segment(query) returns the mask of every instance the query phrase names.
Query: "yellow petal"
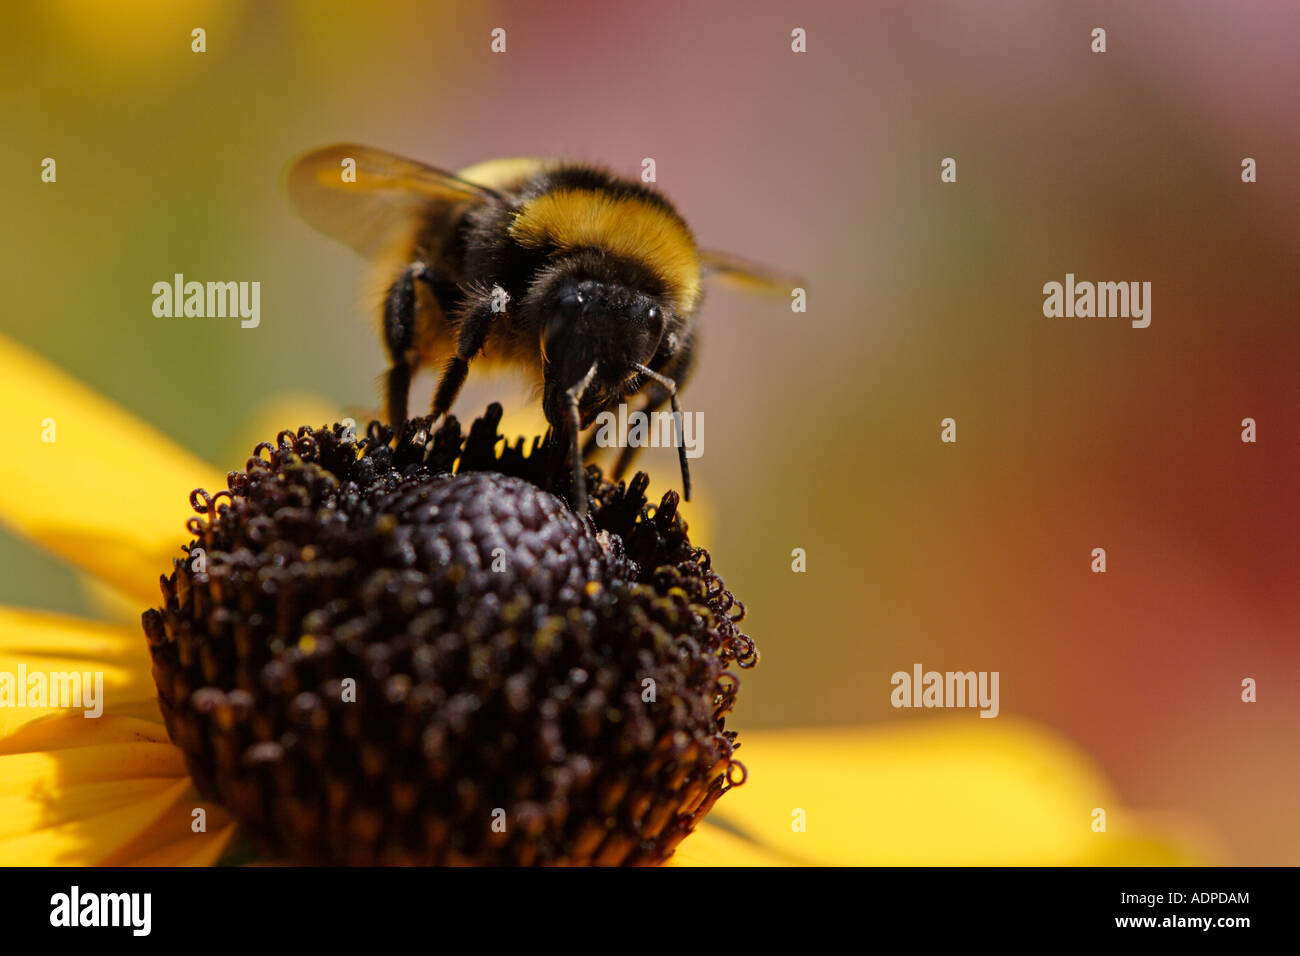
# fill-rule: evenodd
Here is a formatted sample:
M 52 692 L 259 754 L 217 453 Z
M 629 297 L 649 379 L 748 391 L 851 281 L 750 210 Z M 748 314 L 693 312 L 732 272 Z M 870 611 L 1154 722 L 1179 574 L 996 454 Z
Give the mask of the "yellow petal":
M 39 784 L 34 784 L 32 792 L 0 792 L 0 842 L 22 836 L 41 828 L 61 825 L 106 814 L 155 798 L 173 786 L 176 781 L 170 778 L 136 778 L 138 779 L 100 781 L 65 787 L 58 799 L 39 797 Z
M 96 674 L 102 674 L 102 697 L 96 702 L 83 699 L 82 703 L 99 703 L 105 715 L 157 715 L 156 694 L 146 640 L 138 625 L 134 628 L 99 623 L 45 612 L 0 607 L 0 680 L 12 680 L 16 686 L 21 674 L 44 676 L 44 682 L 50 687 L 52 674 L 77 674 L 81 683 L 93 688 Z M 9 738 L 21 728 L 42 717 L 64 711 L 58 706 L 30 707 L 0 706 L 0 752 L 4 752 Z M 18 700 L 25 700 L 25 687 L 13 686 Z M 96 718 L 81 718 L 91 724 Z M 92 675 L 87 685 L 85 674 Z
M 101 865 L 117 851 L 143 834 L 184 795 L 190 786 L 188 780 L 178 780 L 158 790 L 156 794 L 108 811 L 88 810 L 85 816 L 61 822 L 51 813 L 51 819 L 34 829 L 16 836 L 0 838 L 0 865 L 13 866 Z M 84 802 L 77 795 L 77 787 L 62 788 L 56 800 Z
M 224 476 L 169 441 L 161 434 L 28 351 L 0 337 L 0 405 L 9 412 L 7 461 L 0 471 L 0 522 L 146 604 L 159 600 L 158 576 L 171 570 L 171 557 L 180 556 L 179 545 L 189 540 L 184 521 L 194 514 L 188 505 L 189 492 L 200 486 L 212 493 L 225 487 Z
M 0 741 L 0 863 L 20 863 L 143 866 L 211 865 L 220 857 L 236 831 L 229 814 L 218 805 L 200 799 L 189 780 L 180 751 L 170 743 L 154 707 L 154 720 L 110 717 L 89 720 L 68 711 L 29 723 Z M 193 832 L 195 807 L 206 811 L 205 832 Z
M 193 833 L 165 845 L 137 853 L 129 847 L 102 865 L 108 866 L 157 867 L 187 866 L 205 867 L 214 865 L 226 851 L 237 831 L 237 824 L 229 823 L 219 830 L 203 833 Z M 160 824 L 156 826 L 138 842 L 142 846 L 166 832 Z M 189 807 L 181 803 L 177 808 L 187 812 L 183 822 L 189 823 Z
M 1146 867 L 1151 866 L 1185 866 L 1222 865 L 1228 858 L 1228 848 L 1217 836 L 1206 830 L 1203 824 L 1176 814 L 1137 812 L 1122 808 L 1118 820 L 1110 818 L 1108 838 L 1096 841 L 1093 855 L 1080 861 L 1081 865 Z
M 665 865 L 683 867 L 728 867 L 789 866 L 790 861 L 777 852 L 759 845 L 748 839 L 705 820 L 680 845 Z
M 223 452 L 217 460 L 234 469 L 242 467 L 260 441 L 273 441 L 279 432 L 286 429 L 294 431 L 301 425 L 318 426 L 342 421 L 347 414 L 331 403 L 313 394 L 305 392 L 285 392 L 259 404 L 255 412 L 241 420 L 222 443 Z M 138 629 L 142 604 L 137 598 L 107 584 L 95 576 L 82 574 L 80 584 L 96 614 L 107 620 L 126 623 Z M 151 591 L 149 601 L 154 604 L 157 594 Z M 357 425 L 359 432 L 364 433 L 364 423 Z
M 1139 832 L 1140 822 L 1123 808 L 1110 784 L 1072 744 L 1044 729 L 1006 717 L 989 720 L 966 716 L 930 719 L 910 727 L 743 733 L 738 757 L 750 771 L 748 781 L 720 801 L 710 817 L 733 824 L 767 846 L 806 863 L 838 865 L 1077 865 L 1196 859 L 1198 852 L 1185 837 L 1174 839 Z M 1093 832 L 1094 812 L 1097 807 L 1106 811 L 1107 832 Z
M 170 741 L 154 701 L 149 703 L 155 713 L 142 715 L 138 713 L 116 714 L 95 719 L 86 719 L 78 712 L 60 711 L 25 724 L 0 739 L 0 755 L 42 753 L 109 743 L 146 743 L 165 744 Z
M 201 799 L 191 785 L 178 801 L 131 842 L 105 859 L 101 866 L 210 866 L 216 863 L 229 845 L 237 829 L 229 814 L 220 806 Z M 193 832 L 196 819 L 194 810 L 203 808 L 205 832 Z
M 193 791 L 180 751 L 164 739 L 160 725 L 128 718 L 106 717 L 88 721 L 78 715 L 60 714 L 32 723 L 4 743 L 26 737 L 32 745 L 57 745 L 57 749 L 6 753 L 0 757 L 0 829 L 0 865 L 98 865 L 131 847 L 141 847 L 151 829 L 178 806 L 193 803 Z M 173 842 L 174 834 L 164 834 L 157 839 L 158 847 Z
M 0 741 L 0 757 L 15 756 L 45 757 L 58 761 L 58 751 L 79 751 L 68 756 L 69 766 L 77 769 L 79 780 L 95 778 L 98 757 L 135 761 L 122 774 L 114 775 L 111 767 L 103 770 L 96 779 L 116 779 L 126 776 L 179 776 L 184 774 L 183 761 L 179 750 L 171 745 L 161 719 L 147 720 L 132 717 L 106 716 L 96 719 L 85 719 L 78 712 L 64 711 L 32 722 Z M 23 765 L 13 762 L 11 769 Z

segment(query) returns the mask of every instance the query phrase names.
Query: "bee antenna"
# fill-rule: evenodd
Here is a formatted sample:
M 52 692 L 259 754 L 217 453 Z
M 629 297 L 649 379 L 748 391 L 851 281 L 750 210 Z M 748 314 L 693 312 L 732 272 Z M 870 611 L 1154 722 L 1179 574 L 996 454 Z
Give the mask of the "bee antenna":
M 583 459 L 579 445 L 579 434 L 581 427 L 580 402 L 583 395 L 595 376 L 598 363 L 594 363 L 579 383 L 566 391 L 570 415 L 570 454 L 573 470 L 574 502 L 575 511 L 579 517 L 585 516 L 587 512 L 585 469 Z
M 632 363 L 632 367 L 660 385 L 668 391 L 674 424 L 676 445 L 678 450 L 683 488 L 683 500 L 690 502 L 691 496 L 691 482 L 687 455 L 684 443 L 682 413 L 677 400 L 677 386 L 675 381 L 639 363 Z

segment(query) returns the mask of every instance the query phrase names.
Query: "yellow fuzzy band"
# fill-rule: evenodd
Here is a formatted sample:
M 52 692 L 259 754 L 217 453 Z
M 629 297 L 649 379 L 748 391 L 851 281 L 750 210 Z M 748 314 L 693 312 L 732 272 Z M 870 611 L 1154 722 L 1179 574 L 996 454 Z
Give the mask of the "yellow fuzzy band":
M 664 282 L 678 312 L 689 315 L 700 296 L 700 269 L 698 252 L 690 232 L 671 213 L 648 201 L 634 197 L 620 197 L 594 190 L 557 189 L 531 200 L 520 210 L 510 228 L 511 236 L 527 248 L 553 245 L 563 249 L 594 247 L 644 263 Z

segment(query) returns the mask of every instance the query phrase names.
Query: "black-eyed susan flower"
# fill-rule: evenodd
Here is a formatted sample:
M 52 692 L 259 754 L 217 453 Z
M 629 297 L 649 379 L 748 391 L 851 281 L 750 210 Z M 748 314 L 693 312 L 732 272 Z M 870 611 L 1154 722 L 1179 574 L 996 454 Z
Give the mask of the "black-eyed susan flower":
M 757 659 L 753 643 L 737 626 L 741 608 L 710 566 L 708 554 L 690 546 L 673 491 L 649 509 L 642 475 L 625 488 L 595 480 L 593 521 L 580 520 L 560 498 L 525 478 L 547 455 L 498 448 L 496 405 L 464 439 L 454 418 L 432 433 L 425 421 L 410 422 L 400 438 L 375 422 L 360 441 L 343 426 L 282 432 L 216 495 L 195 492 L 194 540 L 163 585 L 163 604 L 144 615 L 161 711 L 201 793 L 220 800 L 262 847 L 296 861 L 319 863 L 654 863 L 664 861 L 724 792 L 743 778 L 733 732 L 724 729 L 739 683 L 729 667 L 745 668 Z
M 591 523 L 580 522 L 539 480 L 520 444 L 500 449 L 494 412 L 462 437 L 451 423 L 429 434 L 350 434 L 342 425 L 282 433 L 228 480 L 32 355 L 0 340 L 0 401 L 14 413 L 10 457 L 0 469 L 0 519 L 148 610 L 141 627 L 15 609 L 0 610 L 0 671 L 97 671 L 104 675 L 103 717 L 57 707 L 0 708 L 0 863 L 107 864 L 209 864 L 234 857 L 312 862 L 421 862 L 774 864 L 787 863 L 1172 863 L 1193 858 L 1185 842 L 1155 834 L 1124 809 L 1104 781 L 1074 750 L 1043 731 L 1012 721 L 947 721 L 904 731 L 736 733 L 725 722 L 755 647 L 739 626 L 740 606 L 689 539 L 671 494 L 652 505 L 640 480 L 623 489 L 598 481 Z M 1089 826 L 1098 806 L 1109 811 L 1106 833 Z

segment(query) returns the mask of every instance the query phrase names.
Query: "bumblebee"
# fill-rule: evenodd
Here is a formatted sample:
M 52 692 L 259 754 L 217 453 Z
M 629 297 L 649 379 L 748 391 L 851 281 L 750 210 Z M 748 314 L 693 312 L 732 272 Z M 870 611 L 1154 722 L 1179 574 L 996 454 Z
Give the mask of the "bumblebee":
M 476 357 L 525 369 L 540 383 L 543 409 L 556 447 L 566 449 L 572 468 L 575 511 L 586 512 L 584 457 L 593 450 L 594 438 L 580 452 L 579 435 L 602 411 L 636 395 L 647 414 L 672 405 L 685 500 L 690 499 L 690 480 L 677 393 L 688 377 L 697 355 L 697 321 L 703 278 L 713 273 L 763 291 L 787 293 L 796 282 L 732 257 L 699 249 L 687 224 L 665 197 L 646 185 L 586 164 L 526 158 L 492 160 L 452 173 L 359 144 L 339 144 L 311 152 L 291 165 L 286 182 L 290 197 L 307 223 L 352 247 L 375 264 L 384 293 L 380 318 L 383 343 L 392 364 L 385 375 L 386 415 L 394 430 L 406 423 L 411 376 L 422 364 L 442 364 L 430 411 L 435 420 L 450 410 Z M 623 447 L 611 473 L 617 482 L 638 449 Z

